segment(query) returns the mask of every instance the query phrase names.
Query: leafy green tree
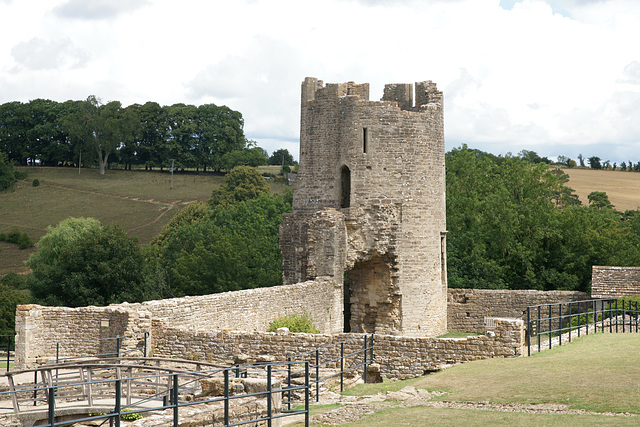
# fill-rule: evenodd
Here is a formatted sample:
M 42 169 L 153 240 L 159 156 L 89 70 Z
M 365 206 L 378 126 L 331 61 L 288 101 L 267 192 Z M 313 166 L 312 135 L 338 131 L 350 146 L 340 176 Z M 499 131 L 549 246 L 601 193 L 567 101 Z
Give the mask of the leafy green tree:
M 0 191 L 3 191 L 11 187 L 17 180 L 13 164 L 4 153 L 0 151 Z
M 234 150 L 223 155 L 221 161 L 221 167 L 226 170 L 229 171 L 237 166 L 249 166 L 254 167 L 266 165 L 268 160 L 266 153 L 261 147 L 254 147 L 252 148 L 246 148 L 242 150 Z
M 225 177 L 220 187 L 213 191 L 212 195 L 208 202 L 212 206 L 231 204 L 235 204 L 244 201 L 256 198 L 262 194 L 270 194 L 270 188 L 265 179 L 255 168 L 247 166 L 239 166 L 232 169 Z
M 464 147 L 448 152 L 446 160 L 447 174 L 448 277 L 450 287 L 528 289 L 548 290 L 552 289 L 589 290 L 592 265 L 610 265 L 627 266 L 640 265 L 640 215 L 632 211 L 622 214 L 613 209 L 605 195 L 596 195 L 590 206 L 582 206 L 566 183 L 569 177 L 561 171 L 549 169 L 544 163 L 534 164 L 515 157 L 498 157 Z M 594 202 L 600 209 L 594 209 Z
M 180 224 L 173 224 L 173 231 L 165 234 L 165 238 L 155 242 L 154 253 L 158 254 L 157 262 L 165 269 L 168 284 L 173 295 L 197 295 L 250 288 L 278 285 L 282 284 L 281 267 L 282 260 L 278 245 L 278 230 L 284 212 L 290 211 L 291 207 L 290 203 L 279 195 L 271 195 L 263 193 L 256 198 L 232 204 L 223 204 L 209 210 L 209 215 L 202 220 L 199 214 L 193 215 L 197 210 L 185 215 L 185 220 Z
M 295 165 L 295 161 L 293 157 L 287 149 L 278 149 L 272 153 L 272 154 L 269 158 L 269 165 L 286 165 L 291 166 Z
M 610 202 L 606 192 L 594 191 L 587 196 L 589 201 L 590 206 L 598 209 L 609 208 L 614 208 L 614 205 Z
M 602 169 L 601 159 L 600 158 L 596 156 L 593 156 L 588 158 L 588 161 L 591 168 L 597 170 Z
M 105 305 L 127 301 L 141 301 L 144 293 L 142 289 L 144 258 L 136 239 L 129 238 L 124 230 L 117 226 L 102 226 L 99 221 L 91 218 L 69 218 L 59 223 L 57 227 L 49 227 L 46 235 L 41 238 L 38 244 L 39 251 L 31 255 L 26 264 L 33 270 L 30 282 L 30 288 L 35 301 L 45 305 L 61 305 L 74 307 L 90 305 Z
M 100 174 L 104 174 L 110 155 L 116 153 L 117 149 L 133 140 L 135 136 L 138 123 L 132 110 L 123 109 L 120 102 L 114 101 L 102 105 L 99 99 L 92 95 L 85 100 L 75 103 L 75 111 L 64 118 L 63 126 L 70 136 L 87 148 L 91 147 L 95 153 L 99 166 Z

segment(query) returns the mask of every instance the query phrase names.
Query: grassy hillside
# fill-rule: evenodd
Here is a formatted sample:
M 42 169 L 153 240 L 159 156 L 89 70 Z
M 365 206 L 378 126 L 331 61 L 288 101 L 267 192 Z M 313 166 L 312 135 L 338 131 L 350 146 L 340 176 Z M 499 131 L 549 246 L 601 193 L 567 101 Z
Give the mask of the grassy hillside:
M 634 172 L 613 171 L 585 169 L 563 169 L 570 177 L 568 186 L 574 189 L 579 197 L 583 204 L 588 204 L 587 195 L 594 191 L 602 191 L 606 192 L 610 200 L 618 211 L 633 210 L 640 209 L 640 173 Z
M 223 176 L 207 174 L 173 174 L 173 189 L 171 189 L 171 174 L 156 172 L 112 170 L 101 176 L 96 169 L 83 169 L 80 174 L 74 168 L 51 168 L 27 167 L 18 169 L 28 172 L 28 178 L 17 183 L 13 191 L 0 193 L 0 233 L 16 230 L 27 233 L 35 242 L 45 234 L 47 226 L 54 226 L 67 217 L 93 217 L 105 224 L 117 223 L 128 231 L 131 236 L 137 237 L 142 244 L 147 244 L 173 216 L 181 208 L 194 201 L 208 199 L 213 189 L 218 187 L 222 181 Z M 23 264 L 33 250 L 20 250 L 14 245 L 0 243 L 0 277 L 10 271 L 25 271 Z M 272 191 L 282 192 L 283 183 L 272 183 Z M 41 184 L 35 188 L 30 184 L 37 178 Z

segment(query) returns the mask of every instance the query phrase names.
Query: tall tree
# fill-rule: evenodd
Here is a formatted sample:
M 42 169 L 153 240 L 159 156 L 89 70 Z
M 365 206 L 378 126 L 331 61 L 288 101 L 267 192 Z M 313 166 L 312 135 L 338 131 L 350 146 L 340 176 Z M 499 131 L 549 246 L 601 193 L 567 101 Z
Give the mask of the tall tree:
M 269 159 L 269 165 L 279 165 L 283 166 L 286 165 L 291 166 L 295 164 L 295 160 L 291 154 L 287 149 L 282 149 L 282 148 L 273 152 Z
M 104 174 L 111 154 L 134 138 L 137 124 L 136 119 L 132 112 L 122 108 L 120 101 L 113 101 L 102 105 L 99 99 L 92 95 L 87 100 L 76 103 L 74 112 L 66 117 L 64 121 L 64 126 L 71 136 L 82 143 L 87 147 L 91 147 L 94 151 L 98 161 L 100 174 Z

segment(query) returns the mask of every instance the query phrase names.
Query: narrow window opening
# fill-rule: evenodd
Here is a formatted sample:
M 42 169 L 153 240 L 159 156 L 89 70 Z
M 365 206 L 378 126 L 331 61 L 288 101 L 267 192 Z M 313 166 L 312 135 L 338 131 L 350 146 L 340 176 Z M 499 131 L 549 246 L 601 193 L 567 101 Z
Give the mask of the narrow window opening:
M 341 199 L 340 208 L 346 208 L 350 207 L 350 193 L 351 189 L 350 184 L 350 169 L 346 166 L 341 167 Z
M 367 151 L 368 135 L 367 128 L 363 128 L 363 153 L 367 153 Z

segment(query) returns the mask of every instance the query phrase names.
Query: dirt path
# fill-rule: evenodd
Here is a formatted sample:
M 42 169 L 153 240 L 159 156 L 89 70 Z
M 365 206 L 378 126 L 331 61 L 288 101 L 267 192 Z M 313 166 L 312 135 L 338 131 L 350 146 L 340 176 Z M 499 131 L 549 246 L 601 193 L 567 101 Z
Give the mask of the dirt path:
M 141 225 L 127 229 L 126 231 L 129 232 L 141 229 L 149 226 L 157 222 L 166 214 L 172 210 L 178 205 L 182 205 L 185 206 L 196 201 L 187 201 L 177 200 L 169 203 L 167 202 L 162 202 L 152 199 L 142 199 L 137 197 L 116 195 L 107 193 L 104 193 L 92 190 L 85 190 L 54 183 L 47 183 L 46 185 L 64 189 L 66 190 L 89 194 L 109 197 L 137 202 L 154 204 L 162 206 L 160 214 L 155 218 L 153 220 Z

